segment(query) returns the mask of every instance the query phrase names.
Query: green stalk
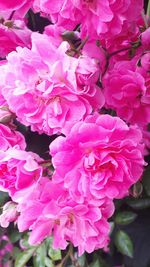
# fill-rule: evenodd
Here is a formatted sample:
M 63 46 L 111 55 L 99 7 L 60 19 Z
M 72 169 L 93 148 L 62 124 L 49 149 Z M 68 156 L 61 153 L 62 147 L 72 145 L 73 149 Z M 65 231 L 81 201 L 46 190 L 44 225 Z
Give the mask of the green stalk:
M 150 18 L 150 0 L 148 1 L 147 12 L 146 11 L 147 16 L 149 16 Z

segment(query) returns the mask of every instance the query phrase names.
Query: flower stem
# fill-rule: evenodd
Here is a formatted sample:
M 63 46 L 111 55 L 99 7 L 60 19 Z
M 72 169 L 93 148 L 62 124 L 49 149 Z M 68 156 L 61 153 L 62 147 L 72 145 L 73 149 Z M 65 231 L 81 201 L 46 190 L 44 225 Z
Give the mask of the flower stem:
M 143 19 L 146 29 L 148 28 L 148 21 L 145 13 L 144 10 L 141 12 L 141 15 Z
M 146 15 L 150 17 L 150 0 L 148 2 L 148 3 Z

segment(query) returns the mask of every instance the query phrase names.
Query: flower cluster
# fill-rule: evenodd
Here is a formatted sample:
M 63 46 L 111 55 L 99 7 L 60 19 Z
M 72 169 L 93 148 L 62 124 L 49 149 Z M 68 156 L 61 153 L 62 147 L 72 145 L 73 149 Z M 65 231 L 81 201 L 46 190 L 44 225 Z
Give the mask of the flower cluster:
M 49 15 L 53 23 L 55 23 L 68 29 L 72 29 L 76 27 L 76 25 L 81 24 L 81 31 L 83 36 L 89 35 L 93 39 L 103 38 L 111 39 L 115 35 L 119 35 L 122 31 L 125 24 L 126 29 L 132 26 L 131 24 L 139 19 L 143 4 L 142 0 L 134 1 L 136 0 L 126 0 L 120 1 L 118 0 L 114 1 L 108 0 L 104 2 L 103 0 L 82 1 L 82 0 L 77 1 L 73 0 L 59 0 L 56 2 L 55 0 L 51 1 L 35 0 L 33 5 L 36 11 L 40 11 L 46 15 Z
M 99 248 L 106 248 L 109 243 L 110 224 L 109 220 L 115 209 L 113 201 L 129 195 L 130 187 L 141 179 L 145 164 L 144 157 L 150 147 L 150 134 L 148 130 L 150 114 L 150 34 L 149 19 L 145 28 L 141 13 L 143 6 L 143 0 L 105 0 L 82 1 L 66 0 L 51 1 L 35 0 L 0 1 L 0 39 L 2 43 L 0 50 L 1 61 L 0 66 L 0 190 L 9 193 L 10 200 L 4 205 L 0 220 L 1 227 L 8 227 L 10 222 L 15 222 L 20 232 L 30 230 L 29 243 L 34 244 L 39 244 L 46 238 L 53 235 L 53 248 L 65 249 L 70 241 L 77 248 L 80 256 L 86 251 L 90 253 Z M 38 149 L 29 145 L 28 133 L 36 132 L 38 136 L 46 134 L 50 145 L 45 150 L 45 159 L 36 153 Z M 32 11 L 32 17 L 37 12 L 47 18 L 48 24 L 40 33 L 31 31 L 28 19 Z M 37 148 L 45 145 L 37 143 Z
M 57 48 L 49 43 L 49 38 L 36 33 L 32 35 L 32 49 L 30 50 L 26 48 L 17 48 L 17 52 L 10 53 L 7 58 L 8 60 L 6 65 L 2 66 L 2 70 L 1 74 L 4 81 L 5 86 L 2 86 L 2 93 L 5 98 L 6 99 L 10 109 L 16 114 L 20 122 L 26 125 L 31 125 L 32 130 L 37 131 L 40 133 L 44 132 L 48 134 L 52 134 L 60 132 L 65 133 L 74 123 L 84 119 L 86 115 L 90 114 L 94 109 L 101 108 L 104 103 L 104 98 L 102 92 L 96 84 L 99 76 L 99 62 L 87 56 L 82 56 L 78 58 L 68 57 L 65 53 L 68 48 L 68 44 L 64 42 Z M 31 102 L 33 106 L 29 106 Z M 43 46 L 45 47 L 43 52 Z

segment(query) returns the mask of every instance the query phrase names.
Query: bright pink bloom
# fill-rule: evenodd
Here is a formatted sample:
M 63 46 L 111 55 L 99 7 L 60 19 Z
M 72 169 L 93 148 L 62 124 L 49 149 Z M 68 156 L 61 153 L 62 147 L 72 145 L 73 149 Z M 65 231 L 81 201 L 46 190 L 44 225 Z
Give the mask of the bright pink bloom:
M 142 54 L 141 61 L 141 67 L 147 72 L 149 72 L 150 70 L 150 52 L 148 52 L 147 54 L 146 52 L 143 56 Z
M 8 0 L 0 0 L 0 10 L 3 11 L 11 10 L 13 11 L 25 6 L 28 6 L 29 9 L 31 5 L 33 1 L 34 0 L 12 0 L 14 1 Z
M 146 48 L 149 49 L 150 39 L 150 27 L 144 31 L 141 35 L 141 41 L 142 45 Z
M 48 35 L 49 37 L 49 38 L 53 44 L 54 45 L 57 47 L 59 47 L 59 46 L 63 40 L 62 37 L 62 35 L 65 30 L 66 29 L 60 26 L 55 25 L 57 24 L 52 25 L 54 24 L 49 24 L 51 25 L 46 26 L 44 30 L 44 34 Z
M 3 58 L 7 56 L 8 54 L 9 53 L 17 49 L 15 48 L 18 46 L 24 47 L 25 46 L 30 47 L 31 45 L 31 41 L 30 37 L 31 35 L 31 31 L 26 27 L 24 22 L 20 20 L 10 21 L 4 20 L 3 23 L 0 23 L 0 44 L 1 42 L 0 51 L 0 57 Z
M 18 205 L 18 210 L 20 211 L 20 215 L 18 218 L 18 225 L 20 232 L 28 229 L 32 230 L 29 240 L 31 244 L 36 244 L 42 242 L 43 239 L 49 236 L 53 233 L 54 238 L 53 247 L 56 248 L 65 249 L 69 241 L 76 247 L 78 248 L 80 256 L 85 251 L 90 253 L 96 249 L 102 248 L 108 244 L 109 238 L 108 236 L 110 227 L 107 221 L 114 211 L 113 202 L 108 199 L 103 199 L 94 203 L 87 202 L 79 204 L 72 200 L 65 189 L 61 185 L 55 184 L 51 181 L 47 180 L 44 178 L 37 184 L 33 190 L 22 203 Z
M 31 152 L 29 152 L 23 151 L 18 149 L 18 146 L 17 146 L 13 148 L 9 148 L 5 153 L 1 151 L 0 156 L 0 190 L 8 192 L 12 198 L 13 200 L 13 196 L 16 192 L 28 187 L 38 180 L 41 177 L 42 173 L 42 167 L 37 163 L 41 161 L 42 161 L 39 157 L 39 156 Z
M 150 113 L 150 79 L 148 75 L 143 68 L 139 68 L 131 61 L 120 61 L 116 62 L 111 70 L 107 72 L 103 81 L 105 98 L 106 100 L 106 106 L 115 110 L 118 116 L 127 121 L 133 124 L 137 123 L 138 125 L 143 126 L 149 123 Z
M 101 0 L 86 1 L 78 0 L 64 0 L 50 1 L 34 0 L 34 7 L 36 11 L 40 11 L 45 13 L 46 15 L 49 14 L 52 21 L 53 22 L 68 29 L 73 29 L 76 25 L 81 24 L 81 33 L 85 36 L 87 35 L 92 38 L 96 39 L 105 37 L 109 39 L 113 36 L 120 34 L 125 23 L 127 30 L 131 25 L 131 24 L 139 19 L 143 5 L 143 0 L 114 0 L 116 1 L 108 0 L 105 1 Z
M 17 145 L 22 149 L 24 150 L 26 146 L 25 140 L 23 136 L 20 132 L 11 130 L 10 128 L 2 124 L 0 124 L 0 151 L 6 151 L 8 148 L 13 147 Z
M 143 171 L 143 166 L 144 162 L 143 157 L 143 147 L 140 143 L 142 139 L 142 133 L 135 127 L 128 127 L 122 120 L 117 117 L 112 117 L 109 115 L 100 115 L 97 114 L 87 117 L 85 121 L 81 123 L 77 123 L 71 130 L 67 137 L 59 137 L 52 142 L 50 146 L 50 152 L 52 156 L 52 160 L 55 170 L 53 177 L 55 182 L 62 182 L 69 191 L 74 200 L 82 204 L 85 198 L 88 199 L 94 198 L 99 199 L 105 196 L 112 198 L 121 198 L 128 194 L 128 190 L 132 184 L 139 180 Z
M 31 129 L 34 131 L 43 132 L 50 134 L 61 132 L 65 134 L 74 123 L 81 121 L 94 110 L 101 108 L 104 104 L 104 98 L 99 87 L 96 84 L 99 77 L 99 61 L 88 57 L 89 56 L 81 56 L 78 58 L 73 58 L 65 54 L 69 46 L 65 41 L 58 48 L 52 45 L 48 37 L 48 36 L 35 33 L 32 36 L 32 50 L 18 47 L 17 52 L 13 52 L 8 55 L 8 63 L 4 66 L 1 67 L 1 83 L 2 93 L 8 103 L 10 110 L 16 114 L 20 122 L 26 125 L 31 125 Z

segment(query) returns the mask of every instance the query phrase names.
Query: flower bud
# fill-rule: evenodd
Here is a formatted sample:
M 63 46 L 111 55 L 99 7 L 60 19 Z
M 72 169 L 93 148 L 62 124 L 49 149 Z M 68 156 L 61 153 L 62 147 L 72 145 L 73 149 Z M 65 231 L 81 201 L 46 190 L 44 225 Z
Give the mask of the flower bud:
M 9 223 L 15 221 L 17 218 L 18 213 L 17 210 L 17 206 L 14 202 L 10 201 L 6 203 L 3 207 L 3 211 L 1 215 L 0 216 L 0 225 L 3 227 L 7 228 L 9 225 Z

